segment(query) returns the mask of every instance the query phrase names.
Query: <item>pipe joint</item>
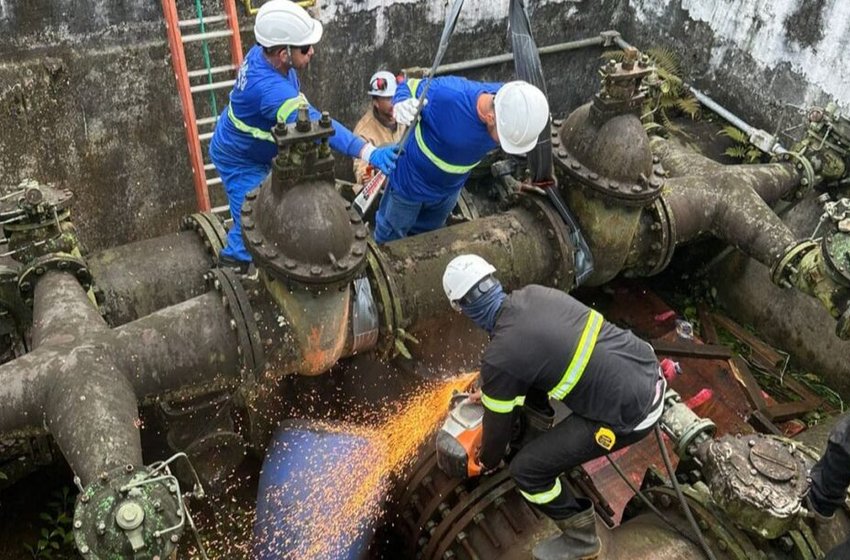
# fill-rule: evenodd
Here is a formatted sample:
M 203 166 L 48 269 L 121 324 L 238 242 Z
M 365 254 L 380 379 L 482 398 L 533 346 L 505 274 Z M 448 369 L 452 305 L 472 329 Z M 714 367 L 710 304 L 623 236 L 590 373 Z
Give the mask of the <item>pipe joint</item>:
M 263 370 L 266 360 L 260 333 L 248 295 L 235 272 L 229 269 L 216 268 L 209 271 L 205 276 L 209 289 L 215 290 L 221 297 L 222 304 L 230 315 L 229 323 L 237 338 L 237 353 L 240 359 L 243 382 L 253 382 Z
M 204 246 L 212 261 L 216 260 L 220 252 L 226 244 L 227 231 L 219 218 L 211 213 L 195 213 L 184 217 L 181 221 L 180 226 L 180 231 L 189 231 L 194 230 L 199 236 Z

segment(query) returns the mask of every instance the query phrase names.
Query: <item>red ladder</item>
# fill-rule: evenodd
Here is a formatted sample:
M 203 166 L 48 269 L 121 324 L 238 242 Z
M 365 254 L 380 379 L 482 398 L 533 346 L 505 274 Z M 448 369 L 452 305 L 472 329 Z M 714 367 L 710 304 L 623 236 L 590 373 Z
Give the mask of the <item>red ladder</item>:
M 203 212 L 211 211 L 228 213 L 228 206 L 211 208 L 209 187 L 223 183 L 212 163 L 205 162 L 204 156 L 207 150 L 202 149 L 202 142 L 208 142 L 212 137 L 217 118 L 215 97 L 209 104 L 210 114 L 198 119 L 194 95 L 199 94 L 215 95 L 215 90 L 230 89 L 235 82 L 235 76 L 243 60 L 242 46 L 236 9 L 234 0 L 222 0 L 223 13 L 208 15 L 197 13 L 195 18 L 179 20 L 177 0 L 162 0 L 173 67 L 179 93 L 198 209 Z M 210 63 L 208 42 L 227 38 L 229 42 L 230 63 L 214 66 Z M 205 68 L 188 71 L 185 47 L 188 44 L 201 44 Z M 213 82 L 213 75 L 225 75 L 231 78 Z M 209 30 L 206 26 L 219 26 L 224 23 L 224 29 Z M 182 29 L 200 31 L 184 35 Z M 206 78 L 207 83 L 194 83 L 200 78 Z M 200 2 L 196 0 L 195 5 L 200 13 Z

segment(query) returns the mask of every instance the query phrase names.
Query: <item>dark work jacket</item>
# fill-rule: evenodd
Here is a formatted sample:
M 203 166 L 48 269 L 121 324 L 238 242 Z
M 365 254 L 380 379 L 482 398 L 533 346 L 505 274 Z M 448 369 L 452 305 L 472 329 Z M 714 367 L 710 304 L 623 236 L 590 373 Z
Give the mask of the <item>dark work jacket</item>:
M 530 285 L 508 295 L 500 308 L 490 342 L 483 354 L 481 372 L 483 402 L 485 406 L 483 440 L 480 458 L 485 467 L 495 467 L 503 457 L 510 439 L 513 413 L 516 406 L 520 406 L 531 390 L 551 394 L 555 388 L 569 385 L 569 392 L 560 398 L 572 412 L 621 433 L 628 433 L 645 418 L 651 410 L 659 377 L 657 359 L 650 345 L 633 334 L 605 321 L 599 314 L 564 292 L 536 285 Z

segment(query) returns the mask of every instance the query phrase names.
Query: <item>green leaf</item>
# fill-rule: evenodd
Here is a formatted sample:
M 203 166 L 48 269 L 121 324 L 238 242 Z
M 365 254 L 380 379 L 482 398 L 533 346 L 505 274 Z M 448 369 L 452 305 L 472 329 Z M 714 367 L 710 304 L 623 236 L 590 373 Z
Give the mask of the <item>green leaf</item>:
M 53 519 L 50 515 L 45 512 L 43 512 L 39 514 L 39 518 L 49 523 L 52 523 Z
M 651 47 L 646 50 L 646 54 L 653 60 L 658 67 L 672 74 L 678 75 L 680 72 L 679 58 L 675 51 L 666 46 L 661 46 L 657 47 Z
M 60 549 L 60 544 L 54 541 L 51 541 L 50 544 L 51 547 L 57 550 Z
M 749 144 L 749 139 L 744 132 L 735 127 L 731 125 L 726 125 L 719 133 L 719 135 L 725 136 L 740 144 Z
M 746 158 L 746 149 L 742 146 L 734 146 L 727 148 L 724 152 L 724 154 L 732 158 L 736 159 L 740 159 L 742 160 Z
M 695 97 L 689 96 L 687 97 L 682 97 L 677 100 L 677 105 L 680 110 L 687 115 L 692 119 L 696 118 L 699 112 L 700 108 L 700 103 Z
M 42 528 L 40 533 L 42 537 L 46 538 L 44 539 L 49 539 L 49 532 L 47 528 Z

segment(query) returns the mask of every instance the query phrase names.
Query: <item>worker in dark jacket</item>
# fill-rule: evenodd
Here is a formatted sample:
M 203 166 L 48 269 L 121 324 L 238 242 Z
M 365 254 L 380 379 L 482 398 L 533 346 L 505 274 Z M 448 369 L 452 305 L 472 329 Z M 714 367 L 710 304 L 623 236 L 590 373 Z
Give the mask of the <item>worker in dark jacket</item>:
M 850 484 L 850 414 L 842 417 L 831 430 L 825 453 L 812 469 L 810 474 L 811 486 L 808 496 L 808 508 L 814 516 L 817 524 L 826 525 L 834 520 L 836 509 L 843 507 L 847 498 L 847 491 Z M 845 560 L 850 557 L 850 539 L 827 552 L 826 560 Z
M 484 406 L 483 439 L 479 457 L 483 473 L 499 467 L 510 441 L 514 409 L 537 395 L 563 401 L 573 414 L 524 446 L 510 463 L 511 475 L 525 499 L 554 520 L 563 533 L 534 547 L 534 558 L 538 560 L 570 560 L 596 558 L 600 549 L 592 503 L 584 498 L 575 498 L 558 477 L 576 466 L 640 440 L 651 431 L 663 411 L 665 384 L 652 348 L 636 336 L 605 321 L 601 315 L 564 292 L 532 284 L 507 295 L 493 275 L 495 268 L 477 255 L 460 255 L 449 263 L 443 275 L 443 287 L 452 305 L 491 335 L 482 359 L 480 400 Z

